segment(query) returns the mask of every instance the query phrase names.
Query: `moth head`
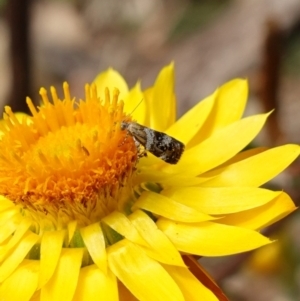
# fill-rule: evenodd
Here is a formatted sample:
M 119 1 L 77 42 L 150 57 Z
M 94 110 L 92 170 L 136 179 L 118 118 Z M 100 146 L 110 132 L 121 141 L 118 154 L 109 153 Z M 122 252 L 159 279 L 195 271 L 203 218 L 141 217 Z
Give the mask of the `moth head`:
M 121 130 L 124 130 L 128 128 L 129 124 L 127 122 L 123 121 L 122 121 L 120 125 Z

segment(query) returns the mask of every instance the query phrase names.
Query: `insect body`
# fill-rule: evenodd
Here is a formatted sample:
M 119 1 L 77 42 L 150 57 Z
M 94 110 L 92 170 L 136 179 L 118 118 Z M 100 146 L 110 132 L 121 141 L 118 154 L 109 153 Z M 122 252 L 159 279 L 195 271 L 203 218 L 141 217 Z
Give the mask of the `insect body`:
M 137 145 L 141 145 L 148 151 L 157 157 L 163 160 L 168 163 L 172 164 L 176 164 L 179 160 L 185 148 L 184 144 L 176 139 L 162 132 L 156 131 L 135 122 L 130 122 L 122 121 L 121 124 L 121 130 L 126 130 L 132 136 L 135 141 Z

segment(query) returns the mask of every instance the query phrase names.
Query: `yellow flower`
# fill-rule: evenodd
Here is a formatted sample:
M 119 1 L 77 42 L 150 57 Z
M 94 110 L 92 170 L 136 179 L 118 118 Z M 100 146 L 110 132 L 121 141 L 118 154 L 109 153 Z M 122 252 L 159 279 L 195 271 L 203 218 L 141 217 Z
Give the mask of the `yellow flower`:
M 195 261 L 188 261 L 184 255 L 216 256 L 233 254 L 250 250 L 270 243 L 269 239 L 261 235 L 257 230 L 278 220 L 295 210 L 294 204 L 286 193 L 279 191 L 275 192 L 259 187 L 285 169 L 299 154 L 299 146 L 287 145 L 271 149 L 261 148 L 242 151 L 260 131 L 269 114 L 257 115 L 241 119 L 247 99 L 247 83 L 243 80 L 234 80 L 224 85 L 189 111 L 176 122 L 175 117 L 174 71 L 172 63 L 160 72 L 153 87 L 142 92 L 139 83 L 130 91 L 125 81 L 116 71 L 110 69 L 97 77 L 94 84 L 85 88 L 85 100 L 77 102 L 70 96 L 68 85 L 64 83 L 64 100 L 59 100 L 55 90 L 51 88 L 52 102 L 48 98 L 46 90 L 42 88 L 40 92 L 44 104 L 37 110 L 27 98 L 32 117 L 16 117 L 9 107 L 5 108 L 4 120 L 0 124 L 2 134 L 0 142 L 0 300 L 78 301 L 83 300 L 216 300 L 215 291 L 209 289 L 199 281 L 192 265 L 202 271 L 201 266 Z M 184 143 L 187 147 L 177 165 L 170 165 L 149 153 L 146 157 L 141 157 L 142 147 L 137 147 L 133 138 L 119 126 L 123 120 L 133 120 L 158 131 L 162 131 Z

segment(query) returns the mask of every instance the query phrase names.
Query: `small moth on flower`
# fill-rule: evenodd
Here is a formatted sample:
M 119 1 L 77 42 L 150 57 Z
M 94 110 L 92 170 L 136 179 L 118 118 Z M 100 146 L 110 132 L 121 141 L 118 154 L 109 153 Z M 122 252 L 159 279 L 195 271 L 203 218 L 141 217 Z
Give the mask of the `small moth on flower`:
M 121 130 L 126 130 L 133 138 L 137 146 L 141 145 L 148 151 L 157 157 L 163 160 L 167 163 L 172 164 L 176 164 L 179 160 L 185 148 L 184 144 L 176 139 L 162 132 L 156 131 L 152 129 L 139 124 L 135 122 L 131 122 L 121 121 Z

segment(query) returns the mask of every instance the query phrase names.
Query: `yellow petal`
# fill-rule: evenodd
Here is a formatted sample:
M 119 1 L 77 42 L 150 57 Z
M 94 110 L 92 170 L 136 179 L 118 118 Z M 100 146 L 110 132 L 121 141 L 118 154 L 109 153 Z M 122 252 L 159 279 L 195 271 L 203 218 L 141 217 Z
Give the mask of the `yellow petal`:
M 9 221 L 10 219 L 11 221 L 12 216 L 13 216 L 20 212 L 20 207 L 12 207 L 14 208 L 9 208 L 6 210 L 2 210 L 4 211 L 0 212 L 0 225 L 2 225 Z
M 64 238 L 65 236 L 65 231 L 61 230 L 62 231 L 48 231 L 44 233 L 41 240 L 40 263 L 40 270 L 39 289 L 46 284 L 52 276 L 54 272 L 58 262 L 60 256 Z
M 137 230 L 128 218 L 124 214 L 115 211 L 104 218 L 103 217 L 102 222 L 106 224 L 116 231 L 117 232 L 129 240 L 133 242 L 137 243 L 141 245 L 148 246 L 147 242 L 144 239 L 139 233 Z
M 176 103 L 174 91 L 174 65 L 172 62 L 171 64 L 163 68 L 160 72 L 157 78 L 153 87 L 152 95 L 152 99 L 147 99 L 147 104 L 149 104 L 150 114 L 150 127 L 156 130 L 160 131 L 164 131 L 171 125 L 175 122 L 176 112 Z M 147 96 L 150 94 L 146 94 L 146 98 Z
M 83 249 L 78 248 L 76 249 L 67 248 L 69 249 L 62 249 L 61 254 L 56 270 L 52 277 L 47 283 L 46 285 L 41 288 L 41 300 L 46 301 L 71 301 L 74 295 L 76 288 L 82 260 L 83 253 Z
M 135 121 L 141 124 L 145 124 L 147 116 L 146 100 L 145 99 L 143 92 L 142 92 L 140 87 L 140 83 L 138 82 L 129 92 L 125 97 L 124 100 L 124 111 L 128 114 L 132 116 Z
M 7 210 L 7 211 L 0 213 L 0 244 L 2 243 L 14 233 L 19 226 L 19 222 L 21 217 L 22 219 L 20 212 L 16 212 L 16 210 Z M 0 254 L 4 253 L 3 252 L 3 247 L 0 247 Z M 3 256 L 4 255 L 0 255 L 0 261 Z
M 94 83 L 96 84 L 97 90 L 98 95 L 103 99 L 104 99 L 105 92 L 105 88 L 108 88 L 110 92 L 111 96 L 114 89 L 116 88 L 120 91 L 119 98 L 123 100 L 128 92 L 128 87 L 126 82 L 124 79 L 118 72 L 111 68 L 110 68 L 106 71 L 101 73 L 95 78 Z
M 247 101 L 248 95 L 248 81 L 244 79 L 234 79 L 222 85 L 219 89 L 219 93 L 217 99 L 217 106 L 215 116 L 215 121 L 214 123 L 216 128 L 226 127 L 225 126 L 240 119 L 244 112 Z
M 180 254 L 171 242 L 157 227 L 154 221 L 145 213 L 142 211 L 138 210 L 129 216 L 130 220 L 149 245 L 148 249 L 152 249 L 154 253 L 152 258 L 161 262 L 172 265 L 185 266 Z M 146 247 L 145 250 L 149 256 L 151 257 L 147 251 Z
M 145 90 L 143 90 L 143 92 L 146 104 L 147 110 L 146 119 L 143 125 L 148 126 L 146 127 L 151 127 L 150 117 L 151 119 L 153 114 L 150 114 L 150 104 L 152 100 L 153 96 L 153 87 L 150 87 Z
M 134 295 L 141 301 L 150 301 L 154 300 L 159 301 L 174 301 L 179 300 L 184 301 L 184 297 L 175 282 L 161 265 L 156 261 L 148 257 L 141 248 L 125 239 L 108 248 L 108 258 L 109 266 L 113 272 L 118 278 L 131 292 Z
M 161 193 L 178 202 L 207 214 L 214 215 L 219 215 L 233 213 L 243 211 L 264 205 L 269 202 L 282 192 L 274 192 L 270 190 L 260 188 L 244 187 L 209 187 L 205 188 L 201 187 L 189 187 L 187 188 L 172 188 L 164 190 Z
M 189 174 L 198 175 L 216 167 L 232 157 L 252 141 L 254 137 L 258 134 L 265 122 L 269 114 L 262 114 L 245 118 L 234 123 L 216 132 L 207 139 L 198 145 L 184 152 L 180 161 L 174 166 L 166 166 L 165 170 L 176 172 L 189 172 Z
M 101 228 L 99 224 L 100 223 L 95 223 L 80 229 L 80 232 L 85 245 L 88 250 L 89 253 L 94 262 L 103 273 L 106 274 L 107 272 L 107 260 L 106 251 L 105 240 L 102 229 Z
M 0 283 L 4 281 L 7 277 L 11 275 L 24 259 L 28 253 L 34 245 L 38 240 L 39 236 L 33 233 L 28 231 L 22 238 L 22 239 L 18 244 L 10 253 L 8 257 L 4 260 L 0 266 Z
M 167 265 L 163 265 L 166 270 L 172 277 L 180 288 L 184 296 L 185 300 L 194 301 L 199 301 L 199 295 L 202 301 L 218 301 L 217 297 L 206 287 L 190 272 L 188 268 L 179 267 Z
M 68 234 L 67 238 L 68 238 L 67 244 L 68 246 L 71 241 L 77 228 L 77 221 L 75 220 L 68 223 Z
M 194 224 L 187 224 L 161 219 L 157 222 L 157 227 L 164 232 L 174 244 L 179 251 L 204 256 L 223 256 L 248 251 L 270 243 L 270 240 L 257 232 L 247 229 L 210 222 L 205 222 Z
M 300 150 L 300 146 L 290 144 L 271 149 L 228 166 L 220 170 L 221 171 L 215 170 L 214 172 L 219 175 L 202 184 L 204 186 L 242 186 L 255 187 L 260 186 L 276 176 L 295 160 L 299 156 Z
M 174 123 L 166 130 L 166 134 L 176 138 L 177 139 L 187 145 L 197 133 L 201 128 L 203 124 L 207 118 L 213 106 L 215 99 L 217 95 L 217 91 L 205 99 L 201 101 L 195 106 L 182 116 L 179 120 Z
M 0 212 L 7 210 L 7 209 L 16 207 L 14 203 L 12 201 L 5 197 L 1 195 L 0 196 Z
M 266 147 L 255 147 L 257 148 L 248 149 L 237 154 L 233 157 L 227 161 L 223 164 L 219 166 L 218 165 L 218 169 L 232 164 L 246 159 L 253 156 L 268 150 L 268 148 Z M 210 173 L 211 172 L 208 172 L 203 175 L 206 175 Z M 201 176 L 203 176 L 202 174 Z
M 263 247 L 257 250 L 251 254 L 250 258 L 248 258 L 246 263 L 247 269 L 256 274 L 262 275 L 263 277 L 274 276 L 280 274 L 285 270 L 286 264 L 286 259 L 282 257 L 286 250 L 286 238 L 280 237 L 279 235 L 279 240 L 269 245 Z M 285 236 L 287 233 L 280 233 Z M 276 230 L 276 236 L 279 234 Z M 285 232 L 284 230 L 281 232 Z
M 19 223 L 17 228 L 13 235 L 8 242 L 8 243 L 1 247 L 0 257 L 0 261 L 2 261 L 7 254 L 18 244 L 20 240 L 22 240 L 24 235 L 28 230 L 30 227 L 32 223 L 32 221 L 28 218 L 22 218 L 21 221 L 18 221 Z
M 245 107 L 247 99 L 248 91 L 248 85 L 246 80 L 239 79 L 235 79 L 228 82 L 222 86 L 217 90 L 217 95 L 215 103 L 209 117 L 206 122 L 203 126 L 201 130 L 193 140 L 190 146 L 194 146 L 203 141 L 212 135 L 216 131 L 238 120 L 242 117 Z
M 164 196 L 153 192 L 148 191 L 142 193 L 142 194 L 134 205 L 133 210 L 137 208 L 143 209 L 149 211 L 153 213 L 173 220 L 187 222 L 197 222 L 210 220 L 214 219 L 214 218 L 188 206 L 182 204 Z
M 34 260 L 24 260 L 16 270 L 1 284 L 0 289 L 0 300 L 19 301 L 21 300 L 24 301 L 30 300 L 37 288 L 39 267 L 39 262 Z
M 90 265 L 83 268 L 80 271 L 78 283 L 74 297 L 72 301 L 97 301 L 101 300 L 110 301 L 119 301 L 117 281 L 115 275 L 109 270 L 105 274 L 95 265 Z
M 218 222 L 230 225 L 235 225 L 241 227 L 258 230 L 270 225 L 283 218 L 292 212 L 297 209 L 295 205 L 291 199 L 286 193 L 282 192 L 278 197 L 263 206 L 243 212 L 232 214 L 218 220 Z
M 175 174 L 171 174 L 161 171 L 158 173 L 156 169 L 155 170 L 152 165 L 152 167 L 146 168 L 142 168 L 138 171 L 140 172 L 134 180 L 134 184 L 138 185 L 139 184 L 146 182 L 150 182 L 159 183 L 168 186 L 190 186 L 199 185 L 206 181 L 210 179 L 211 178 L 204 178 L 191 176 L 182 172 L 183 173 Z M 148 155 L 146 159 L 149 157 Z

